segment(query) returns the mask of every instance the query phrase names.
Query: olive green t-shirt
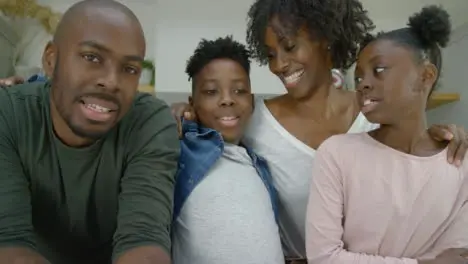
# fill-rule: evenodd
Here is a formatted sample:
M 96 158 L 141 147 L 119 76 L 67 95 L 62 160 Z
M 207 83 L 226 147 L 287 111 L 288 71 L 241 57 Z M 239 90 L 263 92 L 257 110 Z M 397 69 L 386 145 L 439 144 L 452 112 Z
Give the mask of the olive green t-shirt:
M 108 263 L 122 252 L 138 246 L 155 245 L 170 253 L 170 228 L 172 210 L 174 181 L 180 149 L 176 126 L 168 107 L 164 102 L 148 94 L 137 94 L 131 111 L 107 135 L 89 147 L 81 148 L 72 148 L 62 143 L 54 133 L 50 114 L 49 95 L 49 84 L 36 82 L 0 90 L 0 247 L 20 246 L 35 249 L 54 264 L 72 263 L 103 264 Z

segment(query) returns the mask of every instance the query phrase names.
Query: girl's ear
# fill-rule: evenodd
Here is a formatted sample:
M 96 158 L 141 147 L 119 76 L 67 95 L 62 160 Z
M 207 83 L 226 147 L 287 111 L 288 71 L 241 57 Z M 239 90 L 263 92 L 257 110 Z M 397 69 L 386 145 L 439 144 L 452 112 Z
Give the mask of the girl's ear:
M 432 63 L 428 61 L 426 61 L 423 66 L 424 67 L 422 73 L 422 81 L 426 92 L 428 92 L 432 89 L 436 82 L 438 78 L 439 72 L 436 66 Z

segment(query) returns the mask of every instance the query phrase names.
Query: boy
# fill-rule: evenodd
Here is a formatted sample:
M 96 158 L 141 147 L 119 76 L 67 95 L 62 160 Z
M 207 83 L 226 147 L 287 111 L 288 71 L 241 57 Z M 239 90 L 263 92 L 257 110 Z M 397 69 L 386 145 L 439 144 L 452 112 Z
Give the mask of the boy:
M 275 220 L 276 196 L 266 162 L 251 151 L 240 144 L 243 132 L 253 111 L 253 96 L 251 92 L 249 75 L 250 67 L 249 53 L 243 45 L 234 41 L 229 36 L 212 41 L 202 40 L 188 62 L 186 71 L 192 81 L 192 96 L 188 99 L 198 118 L 198 123 L 187 121 L 182 122 L 184 136 L 181 142 L 181 156 L 176 184 L 173 231 L 173 263 L 178 264 L 249 264 L 267 264 L 284 263 L 278 228 Z

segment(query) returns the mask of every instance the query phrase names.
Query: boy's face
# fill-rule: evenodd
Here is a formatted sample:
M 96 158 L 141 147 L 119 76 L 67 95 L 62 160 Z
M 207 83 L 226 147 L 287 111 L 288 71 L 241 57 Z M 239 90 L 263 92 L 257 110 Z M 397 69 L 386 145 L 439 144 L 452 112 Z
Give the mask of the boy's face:
M 229 143 L 238 144 L 241 138 L 253 111 L 253 96 L 251 92 L 250 82 L 248 74 L 241 65 L 234 61 L 229 59 L 216 59 L 207 64 L 194 78 L 194 84 L 193 95 L 189 99 L 199 121 L 203 126 L 214 129 L 222 134 L 224 141 Z

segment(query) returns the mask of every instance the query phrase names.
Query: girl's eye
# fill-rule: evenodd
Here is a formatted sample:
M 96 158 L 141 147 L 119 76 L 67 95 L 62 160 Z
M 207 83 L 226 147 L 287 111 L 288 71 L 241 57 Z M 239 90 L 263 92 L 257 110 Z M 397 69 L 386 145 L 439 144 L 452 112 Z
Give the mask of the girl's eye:
M 376 73 L 380 73 L 384 71 L 386 69 L 383 67 L 376 67 L 375 70 Z

